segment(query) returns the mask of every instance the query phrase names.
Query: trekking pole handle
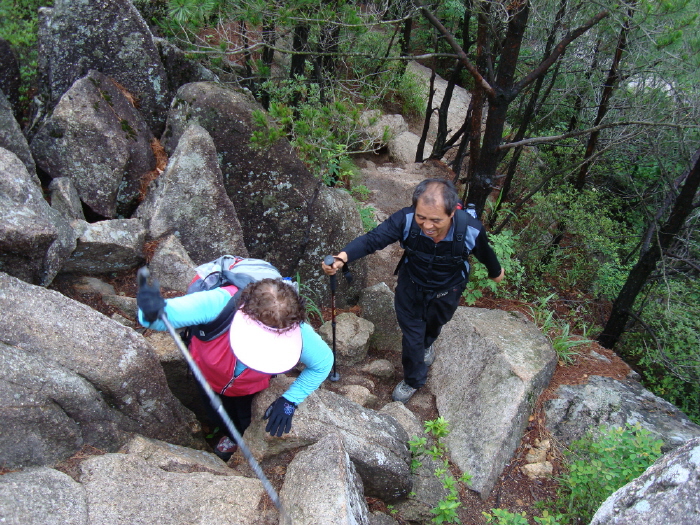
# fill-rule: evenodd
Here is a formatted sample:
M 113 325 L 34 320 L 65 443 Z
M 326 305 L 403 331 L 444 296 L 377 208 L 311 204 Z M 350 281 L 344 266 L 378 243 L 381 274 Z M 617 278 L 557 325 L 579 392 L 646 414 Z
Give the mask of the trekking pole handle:
M 324 264 L 332 267 L 335 261 L 335 258 L 331 255 L 326 255 L 324 258 Z M 331 291 L 335 293 L 337 283 L 336 276 L 335 274 L 330 276 L 330 283 Z

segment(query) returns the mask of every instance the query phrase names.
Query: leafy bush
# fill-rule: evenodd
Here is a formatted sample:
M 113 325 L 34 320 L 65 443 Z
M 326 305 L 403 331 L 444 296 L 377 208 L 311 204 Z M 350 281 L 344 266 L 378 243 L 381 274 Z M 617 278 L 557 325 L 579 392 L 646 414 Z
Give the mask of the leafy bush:
M 569 458 L 567 473 L 561 477 L 557 504 L 565 519 L 564 523 L 588 523 L 597 509 L 613 492 L 642 474 L 661 454 L 662 441 L 655 438 L 639 425 L 633 426 L 628 425 L 624 428 L 602 426 L 596 431 L 591 431 L 581 439 L 573 442 L 569 450 L 564 453 Z
M 499 285 L 490 279 L 486 267 L 473 258 L 470 279 L 464 292 L 463 296 L 467 305 L 473 305 L 483 294 L 482 289 L 489 289 L 498 296 L 506 295 L 506 283 L 517 290 L 520 286 L 524 277 L 524 270 L 518 259 L 514 258 L 516 241 L 511 231 L 505 230 L 499 234 L 490 236 L 493 248 L 504 271 L 504 279 Z

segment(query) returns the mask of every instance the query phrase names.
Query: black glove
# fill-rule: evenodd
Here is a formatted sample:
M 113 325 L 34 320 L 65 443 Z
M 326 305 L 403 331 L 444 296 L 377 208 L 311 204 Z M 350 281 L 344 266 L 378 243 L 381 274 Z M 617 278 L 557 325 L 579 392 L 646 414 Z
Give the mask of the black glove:
M 137 295 L 137 304 L 143 313 L 145 320 L 151 323 L 157 320 L 165 307 L 165 301 L 160 293 L 159 283 L 155 278 L 150 285 L 146 283 L 140 283 L 139 289 Z
M 297 405 L 281 396 L 266 409 L 263 419 L 269 420 L 266 426 L 265 431 L 270 433 L 270 435 L 279 437 L 284 433 L 288 433 L 291 428 L 292 419 Z

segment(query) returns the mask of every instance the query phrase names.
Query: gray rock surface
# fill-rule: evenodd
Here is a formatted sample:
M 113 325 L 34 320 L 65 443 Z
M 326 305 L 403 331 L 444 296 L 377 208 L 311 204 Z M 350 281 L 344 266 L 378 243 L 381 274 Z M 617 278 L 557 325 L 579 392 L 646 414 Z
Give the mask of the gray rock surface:
M 406 496 L 411 489 L 411 480 L 409 468 L 410 457 L 406 443 L 408 438 L 405 432 L 392 417 L 361 406 L 335 393 L 322 389 L 316 390 L 296 409 L 290 433 L 278 438 L 264 432 L 265 423 L 262 419 L 263 412 L 278 396 L 283 394 L 292 378 L 279 377 L 272 380 L 270 388 L 260 393 L 253 401 L 253 422 L 246 431 L 244 437 L 254 455 L 259 459 L 274 456 L 288 450 L 316 443 L 332 429 L 343 437 L 345 447 L 363 481 L 366 495 L 374 496 L 389 502 Z
M 29 145 L 14 115 L 12 106 L 2 91 L 2 86 L 0 83 L 0 147 L 12 152 L 23 162 L 33 181 L 40 186 L 40 181 L 37 175 L 35 163 L 30 150 Z M 0 58 L 2 55 L 2 44 L 3 40 L 0 38 Z
M 0 342 L 5 344 L 3 357 L 11 360 L 3 370 L 6 375 L 4 381 L 12 388 L 2 390 L 13 402 L 2 403 L 3 421 L 14 421 L 13 425 L 3 426 L 0 463 L 7 467 L 27 465 L 52 465 L 86 445 L 113 452 L 135 432 L 176 444 L 203 447 L 202 440 L 194 437 L 199 428 L 192 414 L 175 399 L 168 389 L 163 371 L 153 351 L 142 336 L 97 312 L 56 292 L 31 285 L 0 272 L 0 309 L 3 313 L 3 329 L 0 333 Z M 36 419 L 46 415 L 46 420 Z
M 153 132 L 158 135 L 162 131 L 171 97 L 168 91 L 168 80 L 151 33 L 141 15 L 129 0 L 96 0 L 88 2 L 77 2 L 70 0 L 54 0 L 52 8 L 40 8 L 38 37 L 39 49 L 39 59 L 38 66 L 41 91 L 50 109 L 66 93 L 76 80 L 84 76 L 91 69 L 100 71 L 123 85 L 139 102 L 139 110 Z
M 81 464 L 80 481 L 86 492 L 90 514 L 90 525 L 132 525 L 138 523 L 166 523 L 174 525 L 198 523 L 204 525 L 220 524 L 224 515 L 227 522 L 236 525 L 259 524 L 264 523 L 265 513 L 257 509 L 265 493 L 260 480 L 235 476 L 227 476 L 204 472 L 183 473 L 166 471 L 133 454 L 108 454 L 90 458 Z
M 162 287 L 169 288 L 180 292 L 185 293 L 190 283 L 196 274 L 196 265 L 192 260 L 184 247 L 176 235 L 168 235 L 159 243 L 149 264 L 149 267 L 152 273 L 159 281 Z
M 0 147 L 0 270 L 28 282 L 48 286 L 72 252 L 76 245 L 76 234 L 66 219 L 44 200 L 41 188 L 36 184 L 19 158 L 13 153 Z
M 0 476 L 0 522 L 9 525 L 46 525 L 50 523 L 65 525 L 93 525 L 89 518 L 87 496 L 84 488 L 65 473 L 45 467 L 39 467 L 8 473 Z
M 61 272 L 73 273 L 100 274 L 125 270 L 137 267 L 144 260 L 143 247 L 146 237 L 146 231 L 143 221 L 136 219 L 116 219 L 89 223 L 82 221 L 74 221 L 73 224 L 78 235 L 76 248 L 62 267 Z
M 146 222 L 151 239 L 175 233 L 194 263 L 198 265 L 215 259 L 226 253 L 241 256 L 248 255 L 243 239 L 243 234 L 237 211 L 225 191 L 216 148 L 208 132 L 199 125 L 192 124 L 183 132 L 165 171 L 152 185 L 146 198 L 135 213 Z
M 561 385 L 555 392 L 556 397 L 545 403 L 545 408 L 547 427 L 556 439 L 565 445 L 584 436 L 587 430 L 603 424 L 610 426 L 624 427 L 626 423 L 632 425 L 638 424 L 665 442 L 662 450 L 666 452 L 695 437 L 700 437 L 700 426 L 695 424 L 675 406 L 646 390 L 636 381 L 619 381 L 611 378 L 599 376 L 591 376 L 586 384 L 576 385 Z
M 258 149 L 251 146 L 250 139 L 254 130 L 251 120 L 253 111 L 262 109 L 249 96 L 213 83 L 199 82 L 182 86 L 174 99 L 162 141 L 167 152 L 173 152 L 186 128 L 194 122 L 206 129 L 213 139 L 219 157 L 226 190 L 235 207 L 240 221 L 245 225 L 244 240 L 250 256 L 271 261 L 285 277 L 300 274 L 301 279 L 319 298 L 327 295 L 328 280 L 318 270 L 324 255 L 336 252 L 348 242 L 363 232 L 356 205 L 348 193 L 324 187 L 319 179 L 313 176 L 293 152 L 289 143 L 284 138 L 269 147 Z M 357 296 L 364 285 L 365 263 L 361 261 L 353 266 L 355 280 L 350 290 L 341 281 L 338 292 L 339 306 L 346 295 Z M 198 262 L 184 241 L 192 259 Z
M 549 383 L 556 364 L 556 356 L 549 342 L 536 326 L 520 314 L 487 309 L 459 307 L 451 321 L 445 325 L 440 336 L 434 345 L 436 359 L 429 372 L 428 386 L 434 395 L 439 414 L 448 421 L 450 433 L 445 439 L 450 457 L 461 470 L 472 475 L 471 488 L 479 493 L 483 499 L 487 498 L 498 477 L 518 446 L 537 398 Z
M 361 291 L 359 304 L 362 310 L 362 317 L 374 324 L 375 329 L 370 339 L 370 347 L 385 350 L 389 350 L 396 353 L 402 353 L 402 334 L 397 322 L 394 304 L 394 294 L 385 282 L 380 282 Z
M 350 312 L 345 312 L 336 316 L 336 360 L 338 364 L 351 366 L 365 359 L 368 351 L 370 338 L 374 330 L 374 325 L 369 321 Z M 319 333 L 329 346 L 332 345 L 333 339 L 332 321 L 329 321 L 320 326 Z
M 129 217 L 134 210 L 140 197 L 142 177 L 155 168 L 156 162 L 151 143 L 153 136 L 145 120 L 112 80 L 98 71 L 89 71 L 86 76 L 77 80 L 59 100 L 50 117 L 46 119 L 31 142 L 31 149 L 38 166 L 52 178 L 70 177 L 82 201 L 98 215 L 106 218 Z
M 338 433 L 329 433 L 316 443 L 299 452 L 288 466 L 280 496 L 282 503 L 295 525 L 369 525 L 369 512 L 364 496 L 362 482 L 345 448 L 343 439 Z
M 389 155 L 392 161 L 401 164 L 411 164 L 416 162 L 416 154 L 418 145 L 420 140 L 419 136 L 409 131 L 404 131 L 391 139 L 388 144 L 388 149 Z M 423 157 L 427 158 L 430 154 L 432 150 L 432 145 L 427 141 L 424 147 Z
M 53 179 L 49 185 L 51 207 L 60 213 L 69 220 L 80 220 L 84 221 L 85 217 L 80 198 L 74 185 L 69 177 L 61 177 Z
M 136 435 L 119 449 L 119 453 L 132 454 L 141 458 L 151 465 L 167 472 L 185 473 L 198 472 L 208 472 L 219 475 L 228 476 L 233 475 L 235 471 L 229 468 L 217 455 L 213 453 L 172 444 L 158 440 Z
M 700 438 L 694 438 L 660 458 L 639 477 L 616 491 L 605 501 L 592 518 L 591 525 L 695 525 L 700 523 Z

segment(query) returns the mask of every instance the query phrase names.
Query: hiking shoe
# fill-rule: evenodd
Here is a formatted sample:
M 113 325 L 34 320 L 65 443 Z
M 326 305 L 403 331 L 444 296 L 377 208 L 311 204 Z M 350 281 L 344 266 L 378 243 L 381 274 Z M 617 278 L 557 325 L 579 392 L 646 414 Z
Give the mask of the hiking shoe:
M 395 401 L 399 401 L 403 403 L 407 402 L 417 390 L 409 385 L 403 380 L 394 388 L 392 395 L 392 399 Z
M 223 436 L 213 451 L 225 462 L 229 462 L 228 461 L 231 457 L 238 447 L 238 445 L 234 442 L 227 436 Z
M 424 362 L 426 366 L 431 366 L 433 363 L 435 359 L 435 352 L 432 345 L 430 345 L 426 350 L 425 348 L 424 358 Z

